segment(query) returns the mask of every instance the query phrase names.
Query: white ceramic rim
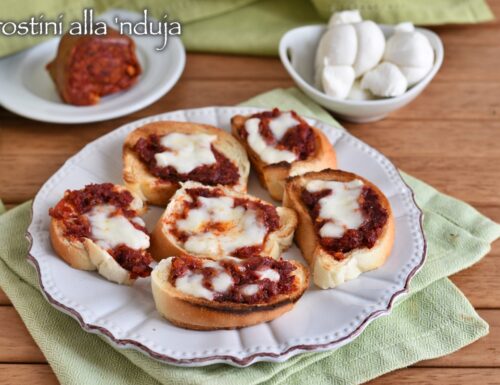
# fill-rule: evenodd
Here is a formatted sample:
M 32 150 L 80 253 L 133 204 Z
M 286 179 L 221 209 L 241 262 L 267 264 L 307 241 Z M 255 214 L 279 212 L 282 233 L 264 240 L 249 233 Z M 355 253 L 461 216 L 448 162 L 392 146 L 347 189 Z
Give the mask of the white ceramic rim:
M 340 333 L 329 333 L 330 339 L 320 338 L 327 342 L 308 344 L 299 344 L 287 347 L 278 353 L 266 351 L 259 351 L 241 356 L 216 354 L 190 358 L 180 358 L 158 352 L 133 339 L 121 339 L 117 337 L 103 324 L 85 322 L 84 318 L 76 308 L 64 304 L 54 298 L 44 284 L 42 271 L 36 256 L 32 255 L 33 242 L 35 238 L 31 232 L 36 226 L 33 216 L 26 234 L 30 244 L 27 259 L 36 269 L 41 289 L 48 302 L 61 311 L 69 315 L 76 320 L 84 330 L 103 336 L 113 345 L 118 348 L 132 348 L 142 352 L 157 360 L 167 363 L 180 366 L 202 366 L 217 363 L 225 363 L 242 367 L 247 366 L 259 361 L 281 362 L 297 354 L 310 351 L 323 351 L 337 348 L 349 342 L 360 334 L 370 322 L 381 316 L 389 314 L 396 300 L 408 292 L 410 282 L 414 275 L 418 272 L 425 262 L 427 245 L 423 231 L 423 214 L 416 203 L 413 191 L 406 183 L 397 169 L 385 156 L 344 130 L 341 137 L 354 141 L 356 146 L 361 146 L 378 158 L 397 181 L 409 196 L 408 203 L 415 214 L 410 216 L 415 221 L 416 235 L 421 253 L 417 256 L 418 260 L 405 274 L 402 279 L 404 283 L 402 287 L 396 289 L 391 292 L 386 303 L 379 308 L 375 308 L 363 318 L 352 322 L 355 326 L 351 331 L 344 335 Z M 196 115 L 196 111 L 204 110 L 208 108 L 229 110 L 234 114 L 245 113 L 249 114 L 264 110 L 262 108 L 240 107 L 206 107 L 197 109 L 179 110 L 153 116 L 128 123 L 105 135 L 111 135 L 119 130 L 125 130 L 131 127 L 135 128 L 144 124 L 156 121 L 172 119 L 172 114 L 184 113 Z M 90 143 L 65 163 L 68 164 L 77 160 L 85 150 L 103 137 L 101 137 Z M 315 118 L 309 118 L 322 126 L 334 130 L 338 129 L 321 122 Z M 48 183 L 64 169 L 64 164 L 46 183 Z M 38 195 L 34 199 L 34 206 Z
M 437 73 L 442 64 L 444 56 L 444 48 L 441 40 L 438 35 L 429 29 L 421 28 L 414 29 L 422 33 L 434 43 L 436 47 L 435 52 L 435 61 L 433 66 L 427 75 L 403 94 L 399 96 L 388 98 L 369 100 L 361 100 L 341 99 L 330 96 L 314 87 L 304 80 L 297 72 L 289 60 L 288 53 L 289 46 L 286 44 L 287 36 L 299 30 L 314 27 L 319 27 L 326 28 L 326 24 L 318 24 L 314 25 L 302 26 L 287 31 L 282 37 L 279 44 L 279 55 L 282 63 L 291 77 L 302 87 L 306 89 L 314 95 L 345 106 L 357 106 L 361 107 L 368 106 L 387 106 L 393 104 L 401 99 L 417 95 Z M 387 29 L 394 29 L 394 25 L 378 24 L 381 27 Z

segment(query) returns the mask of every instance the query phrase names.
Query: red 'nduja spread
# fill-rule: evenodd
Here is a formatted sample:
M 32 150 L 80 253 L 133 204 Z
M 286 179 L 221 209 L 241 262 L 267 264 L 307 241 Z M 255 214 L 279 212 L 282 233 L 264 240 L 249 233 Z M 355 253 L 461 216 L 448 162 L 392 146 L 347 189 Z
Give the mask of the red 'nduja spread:
M 115 187 L 112 183 L 104 183 L 102 184 L 88 184 L 84 189 L 78 190 L 70 190 L 66 191 L 64 196 L 55 207 L 49 209 L 49 215 L 55 219 L 61 220 L 64 226 L 64 236 L 71 239 L 82 241 L 86 238 L 91 239 L 91 226 L 84 214 L 88 213 L 94 207 L 98 205 L 106 204 L 114 206 L 116 210 L 112 215 L 122 215 L 128 219 L 135 217 L 137 213 L 130 209 L 130 205 L 134 198 L 130 192 L 125 190 L 117 191 Z M 145 277 L 150 275 L 152 269 L 149 265 L 152 261 L 152 257 L 145 251 L 132 249 L 123 244 L 106 251 L 125 269 L 130 272 L 130 276 L 133 280 L 138 277 Z M 147 233 L 146 229 L 135 222 L 131 222 L 137 229 Z
M 237 184 L 239 180 L 239 171 L 235 164 L 232 162 L 212 145 L 211 149 L 216 161 L 214 164 L 200 166 L 187 173 L 179 173 L 173 166 L 159 167 L 156 162 L 155 154 L 169 150 L 160 144 L 160 136 L 153 134 L 145 138 L 140 138 L 136 143 L 133 148 L 140 158 L 147 166 L 151 174 L 163 180 L 177 183 L 188 181 L 196 181 L 203 184 L 213 186 L 220 184 L 221 185 L 231 186 Z
M 218 302 L 227 302 L 253 304 L 260 303 L 265 303 L 277 295 L 291 293 L 295 288 L 295 278 L 292 272 L 297 268 L 292 264 L 285 260 L 275 260 L 271 258 L 258 256 L 255 255 L 238 263 L 229 259 L 219 261 L 219 263 L 227 274 L 232 277 L 234 284 L 227 292 L 221 293 L 214 291 L 214 300 Z M 175 284 L 175 280 L 190 271 L 195 274 L 199 274 L 203 275 L 202 285 L 213 292 L 213 287 L 211 281 L 220 271 L 212 267 L 203 267 L 201 259 L 185 255 L 173 258 L 169 276 L 168 278 L 170 283 Z M 257 272 L 266 269 L 273 269 L 280 275 L 280 279 L 275 282 L 268 279 L 259 279 Z M 254 284 L 258 285 L 259 289 L 254 295 L 247 295 L 243 294 L 242 289 L 244 285 Z
M 269 146 L 271 145 L 278 149 L 291 151 L 296 154 L 298 160 L 305 160 L 316 150 L 316 142 L 313 130 L 308 123 L 301 118 L 295 111 L 290 111 L 294 119 L 297 120 L 297 125 L 289 129 L 282 138 L 278 141 L 275 137 L 270 128 L 269 124 L 272 119 L 279 117 L 282 113 L 278 108 L 275 108 L 271 111 L 266 111 L 252 115 L 250 118 L 256 118 L 260 119 L 259 126 L 259 132 Z M 239 133 L 243 138 L 247 139 L 248 133 L 243 126 Z
M 362 190 L 359 199 L 359 203 L 364 220 L 361 226 L 357 229 L 347 229 L 341 238 L 319 237 L 319 241 L 322 247 L 336 259 L 341 260 L 345 258 L 345 254 L 357 248 L 372 248 L 379 237 L 388 218 L 388 214 L 385 208 L 381 204 L 377 194 L 371 187 L 365 185 Z M 316 231 L 318 235 L 321 228 L 327 221 L 319 218 L 320 207 L 319 200 L 324 197 L 330 194 L 332 190 L 326 189 L 312 193 L 303 188 L 301 195 L 301 199 L 308 209 L 314 223 Z
M 280 219 L 275 207 L 271 205 L 245 198 L 239 198 L 235 197 L 233 207 L 243 207 L 247 210 L 254 210 L 259 221 L 265 225 L 269 233 L 279 228 L 280 224 Z M 224 192 L 220 189 L 216 188 L 211 189 L 207 188 L 199 187 L 184 190 L 193 200 L 183 202 L 183 211 L 177 214 L 175 220 L 178 221 L 187 217 L 189 210 L 200 207 L 199 197 L 214 198 L 224 196 Z M 231 255 L 238 258 L 248 258 L 249 256 L 257 254 L 262 251 L 262 245 L 256 245 L 239 248 L 233 251 Z M 189 237 L 188 233 L 177 230 L 177 228 L 172 227 L 170 231 L 182 242 L 186 242 Z M 210 223 L 210 229 L 207 228 L 206 231 L 215 229 L 219 225 L 216 223 Z
M 56 58 L 46 66 L 56 86 L 61 97 L 66 103 L 83 106 L 97 104 L 101 97 L 130 88 L 137 80 L 141 72 L 141 68 L 135 53 L 135 46 L 132 39 L 111 28 L 107 28 L 107 35 L 86 35 L 80 36 L 65 34 L 61 40 Z

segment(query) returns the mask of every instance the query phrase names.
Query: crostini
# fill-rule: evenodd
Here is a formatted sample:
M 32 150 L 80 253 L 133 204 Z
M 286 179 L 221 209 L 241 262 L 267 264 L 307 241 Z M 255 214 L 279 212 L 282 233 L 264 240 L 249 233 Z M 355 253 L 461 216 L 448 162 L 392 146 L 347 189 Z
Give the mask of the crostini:
M 364 272 L 375 269 L 383 265 L 390 253 L 394 242 L 394 219 L 389 201 L 375 185 L 358 175 L 338 170 L 323 170 L 289 178 L 286 183 L 283 205 L 296 210 L 298 217 L 298 226 L 294 238 L 311 269 L 314 283 L 323 289 L 330 288 L 357 277 Z
M 147 250 L 150 245 L 150 238 L 143 221 L 138 215 L 144 212 L 143 202 L 124 187 L 110 183 L 91 184 L 80 190 L 67 190 L 57 205 L 48 211 L 51 217 L 50 230 L 50 238 L 54 249 L 58 255 L 72 267 L 82 270 L 96 270 L 110 281 L 122 284 L 131 284 L 139 277 L 148 277 L 153 269 L 149 266 L 153 260 Z
M 268 191 L 272 198 L 281 201 L 283 196 L 284 186 L 287 177 L 313 171 L 317 171 L 327 168 L 336 168 L 336 156 L 334 148 L 321 130 L 310 125 L 293 111 L 283 112 L 276 108 L 271 111 L 265 111 L 248 116 L 236 115 L 231 119 L 232 133 L 246 149 L 251 162 L 259 177 L 261 183 Z
M 301 264 L 295 261 L 277 260 L 267 257 L 254 256 L 244 259 L 228 257 L 216 261 L 185 255 L 166 258 L 161 261 L 152 272 L 152 290 L 157 310 L 170 322 L 180 327 L 199 330 L 230 329 L 245 327 L 272 320 L 291 310 L 308 287 L 309 277 L 307 269 Z
M 188 122 L 164 121 L 159 121 L 139 127 L 128 135 L 123 146 L 123 178 L 127 187 L 150 204 L 164 206 L 179 187 L 181 182 L 194 181 L 211 186 L 220 185 L 242 192 L 246 192 L 250 165 L 244 149 L 231 134 L 213 126 Z
M 158 221 L 151 235 L 151 253 L 156 260 L 183 254 L 190 254 L 219 259 L 228 255 L 240 258 L 257 253 L 277 259 L 282 251 L 290 247 L 297 222 L 296 214 L 292 209 L 275 206 L 258 198 L 220 186 L 206 186 L 196 182 L 186 182 L 174 195 L 163 214 Z

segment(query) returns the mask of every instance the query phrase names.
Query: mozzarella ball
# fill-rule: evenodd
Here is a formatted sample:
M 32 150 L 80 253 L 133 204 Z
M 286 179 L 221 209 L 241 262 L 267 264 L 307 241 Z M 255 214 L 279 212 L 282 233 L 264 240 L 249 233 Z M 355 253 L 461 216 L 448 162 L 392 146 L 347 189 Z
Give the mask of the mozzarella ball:
M 341 99 L 345 99 L 349 93 L 353 84 L 355 77 L 354 69 L 350 66 L 326 66 L 323 70 L 322 80 L 322 84 L 324 91 L 327 95 Z
M 401 95 L 406 91 L 408 84 L 406 78 L 396 65 L 386 62 L 382 62 L 381 64 L 366 73 L 363 78 L 361 84 L 361 88 L 369 90 L 373 95 L 384 97 L 393 97 Z

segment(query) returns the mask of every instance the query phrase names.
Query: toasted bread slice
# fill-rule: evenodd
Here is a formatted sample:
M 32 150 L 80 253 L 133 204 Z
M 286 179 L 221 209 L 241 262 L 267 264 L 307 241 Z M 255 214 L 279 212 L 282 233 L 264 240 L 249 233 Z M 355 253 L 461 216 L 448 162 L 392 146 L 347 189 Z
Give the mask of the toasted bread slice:
M 220 191 L 222 196 L 232 198 L 247 200 L 261 204 L 274 209 L 273 205 L 258 198 L 220 186 L 215 187 L 205 186 L 195 182 L 185 182 L 182 186 L 174 195 L 163 214 L 158 221 L 151 235 L 151 253 L 156 260 L 160 260 L 167 257 L 185 254 L 197 254 L 192 250 L 187 250 L 183 244 L 174 233 L 178 222 L 177 217 L 184 209 L 186 199 L 191 199 L 185 190 L 202 188 L 211 191 Z M 293 236 L 297 223 L 297 217 L 295 213 L 292 209 L 277 206 L 276 211 L 279 218 L 279 226 L 274 230 L 267 233 L 262 244 L 261 254 L 276 259 L 280 256 L 282 251 L 290 247 L 293 240 Z M 219 249 L 208 255 L 204 253 L 204 256 L 214 259 L 220 259 L 228 254 Z
M 136 46 L 133 39 L 113 28 L 108 27 L 104 34 L 74 34 L 67 32 L 62 36 L 58 45 L 56 56 L 46 67 L 62 100 L 66 103 L 79 106 L 85 106 L 98 104 L 102 97 L 119 92 L 126 91 L 136 83 L 142 71 L 136 52 Z M 93 68 L 99 67 L 98 72 Z
M 232 135 L 219 128 L 207 125 L 188 122 L 161 121 L 147 124 L 136 129 L 127 136 L 123 148 L 123 178 L 127 187 L 147 202 L 154 205 L 165 206 L 170 198 L 179 187 L 179 183 L 175 181 L 164 180 L 152 174 L 145 163 L 141 160 L 137 152 L 133 148 L 140 138 L 146 138 L 153 134 L 161 137 L 172 133 L 216 135 L 217 139 L 212 143 L 213 147 L 235 165 L 238 171 L 239 177 L 234 185 L 226 186 L 241 192 L 246 192 L 250 165 L 244 149 Z
M 260 156 L 256 153 L 241 134 L 242 130 L 244 130 L 246 121 L 252 117 L 250 116 L 235 115 L 231 120 L 232 133 L 245 148 L 246 151 L 263 187 L 267 189 L 272 198 L 276 200 L 281 201 L 283 197 L 285 181 L 289 176 L 299 175 L 311 171 L 318 171 L 327 168 L 336 168 L 336 156 L 335 151 L 331 143 L 320 129 L 310 126 L 313 132 L 316 145 L 315 151 L 304 160 L 297 160 L 291 163 L 285 161 L 269 164 L 262 160 Z
M 295 235 L 295 240 L 312 271 L 314 283 L 323 289 L 334 287 L 344 282 L 358 277 L 361 273 L 378 268 L 384 264 L 392 249 L 394 238 L 394 219 L 390 204 L 384 194 L 372 183 L 358 175 L 338 170 L 327 169 L 319 172 L 312 172 L 289 178 L 286 184 L 283 205 L 292 208 L 298 213 L 298 226 Z M 356 179 L 362 181 L 364 186 L 371 188 L 375 193 L 380 204 L 387 213 L 387 219 L 374 245 L 370 248 L 366 247 L 356 248 L 344 254 L 342 259 L 337 259 L 320 244 L 320 239 L 309 211 L 300 197 L 308 181 L 315 180 L 349 182 Z
M 67 263 L 74 268 L 89 271 L 96 270 L 107 279 L 116 283 L 130 285 L 135 281 L 135 278 L 131 278 L 131 272 L 122 267 L 110 254 L 108 251 L 99 245 L 90 238 L 86 238 L 69 237 L 65 235 L 66 231 L 66 227 L 63 219 L 52 217 L 50 224 L 49 232 L 52 245 L 57 254 Z M 146 210 L 141 199 L 131 193 L 134 198 L 127 208 L 134 211 L 139 215 Z M 113 189 L 117 191 L 128 191 L 125 187 L 118 185 L 114 185 Z M 70 193 L 67 190 L 65 197 Z
M 307 288 L 309 281 L 309 273 L 303 265 L 295 261 L 286 261 L 296 268 L 291 274 L 293 281 L 292 291 L 275 295 L 268 299 L 254 303 L 242 303 L 229 300 L 219 301 L 195 295 L 182 291 L 172 284 L 169 278 L 173 257 L 161 261 L 153 271 L 151 277 L 153 295 L 157 310 L 161 314 L 172 323 L 183 328 L 199 330 L 231 329 L 240 328 L 270 321 L 291 310 Z

